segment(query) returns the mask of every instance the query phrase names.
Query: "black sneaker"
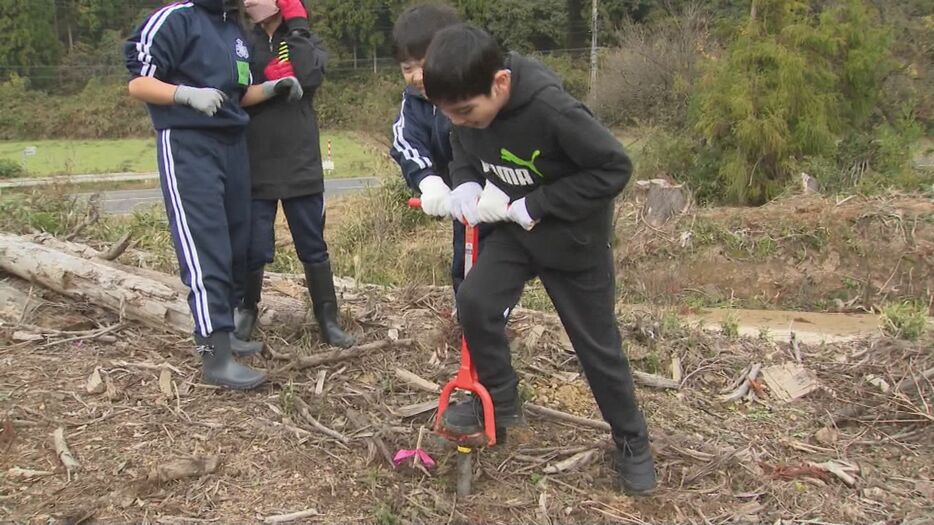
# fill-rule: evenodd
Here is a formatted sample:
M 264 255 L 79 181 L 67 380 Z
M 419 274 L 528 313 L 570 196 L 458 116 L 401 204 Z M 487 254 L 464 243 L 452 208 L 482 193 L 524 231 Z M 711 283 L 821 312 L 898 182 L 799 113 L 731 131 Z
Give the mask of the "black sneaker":
M 625 440 L 622 445 L 618 445 L 616 451 L 616 467 L 621 487 L 624 492 L 632 496 L 648 496 L 656 489 L 657 481 L 654 461 L 647 436 L 643 435 L 637 438 Z
M 467 400 L 450 405 L 443 415 L 442 420 L 442 426 L 449 431 L 459 435 L 470 435 L 484 432 L 484 417 L 482 403 L 477 396 L 471 395 Z M 525 420 L 518 397 L 517 380 L 501 387 L 489 389 L 494 406 L 494 417 L 498 436 L 501 430 L 523 424 Z

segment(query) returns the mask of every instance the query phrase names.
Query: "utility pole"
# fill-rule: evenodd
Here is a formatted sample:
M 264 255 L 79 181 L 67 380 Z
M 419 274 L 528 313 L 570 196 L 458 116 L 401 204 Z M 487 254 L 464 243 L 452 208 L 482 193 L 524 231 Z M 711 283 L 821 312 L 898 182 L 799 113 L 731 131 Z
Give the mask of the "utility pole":
M 591 54 L 590 59 L 591 63 L 590 82 L 590 103 L 592 107 L 595 103 L 596 99 L 597 63 L 598 65 L 597 53 L 598 9 L 598 0 L 592 0 L 592 22 Z

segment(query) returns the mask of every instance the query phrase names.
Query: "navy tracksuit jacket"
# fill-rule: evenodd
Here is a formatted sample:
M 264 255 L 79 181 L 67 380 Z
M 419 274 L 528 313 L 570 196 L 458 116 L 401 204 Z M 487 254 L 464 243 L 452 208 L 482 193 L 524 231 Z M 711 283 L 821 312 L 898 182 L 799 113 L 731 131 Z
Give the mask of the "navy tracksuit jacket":
M 224 92 L 228 99 L 214 116 L 207 116 L 187 106 L 147 104 L 157 136 L 158 163 L 164 199 L 182 280 L 190 289 L 188 300 L 194 319 L 196 332 L 205 337 L 216 331 L 232 331 L 233 325 L 232 310 L 237 303 L 244 278 L 250 226 L 250 193 L 249 166 L 244 131 L 249 119 L 239 102 L 251 80 L 247 40 L 238 23 L 238 13 L 227 6 L 225 0 L 191 0 L 167 5 L 155 11 L 138 27 L 124 45 L 127 68 L 133 77 L 149 76 L 171 84 L 215 88 Z
M 425 177 L 433 175 L 440 176 L 450 188 L 451 181 L 448 171 L 448 165 L 453 159 L 450 137 L 452 126 L 447 117 L 415 89 L 409 86 L 404 91 L 399 115 L 393 126 L 393 143 L 390 149 L 390 154 L 400 167 L 407 184 L 413 191 L 418 192 L 420 183 Z M 453 286 L 456 292 L 464 278 L 465 238 L 465 227 L 454 220 L 452 227 L 452 246 L 453 252 L 451 273 Z M 492 224 L 480 224 L 479 231 L 481 249 L 487 236 L 493 231 Z

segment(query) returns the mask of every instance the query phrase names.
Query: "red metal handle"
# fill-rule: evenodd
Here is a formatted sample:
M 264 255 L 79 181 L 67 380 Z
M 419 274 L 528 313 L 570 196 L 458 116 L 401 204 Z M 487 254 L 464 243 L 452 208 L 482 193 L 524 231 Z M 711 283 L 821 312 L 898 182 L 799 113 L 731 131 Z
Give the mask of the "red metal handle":
M 462 442 L 470 439 L 474 436 L 458 436 L 446 431 L 442 424 L 442 417 L 449 405 L 450 397 L 454 390 L 459 389 L 471 392 L 480 399 L 484 414 L 484 429 L 483 434 L 486 441 L 486 446 L 493 446 L 496 442 L 494 411 L 492 399 L 487 389 L 479 382 L 476 371 L 471 359 L 466 339 L 462 335 L 461 342 L 461 363 L 456 377 L 443 387 L 439 400 L 439 404 L 435 422 L 435 432 L 457 442 Z M 465 241 L 465 276 L 471 269 L 477 258 L 478 252 L 478 229 L 466 224 Z M 407 200 L 408 207 L 415 209 L 421 208 L 421 198 L 413 197 Z
M 484 446 L 491 446 L 496 445 L 495 417 L 492 399 L 487 389 L 479 382 L 476 371 L 471 360 L 466 340 L 462 335 L 461 344 L 461 363 L 457 375 L 443 387 L 439 400 L 434 429 L 436 433 L 456 442 L 474 441 L 474 435 L 464 436 L 456 435 L 448 431 L 443 427 L 442 418 L 449 405 L 450 397 L 455 390 L 464 390 L 473 393 L 480 399 L 484 414 L 483 434 L 486 442 Z

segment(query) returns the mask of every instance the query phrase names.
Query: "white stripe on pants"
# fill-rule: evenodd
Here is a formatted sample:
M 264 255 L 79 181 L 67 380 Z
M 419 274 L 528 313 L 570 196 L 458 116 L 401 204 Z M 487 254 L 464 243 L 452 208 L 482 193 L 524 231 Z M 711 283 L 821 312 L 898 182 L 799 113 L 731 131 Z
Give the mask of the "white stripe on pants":
M 160 131 L 163 153 L 163 162 L 164 174 L 173 212 L 175 216 L 176 230 L 183 256 L 178 258 L 185 261 L 190 278 L 190 285 L 194 298 L 194 314 L 196 329 L 202 336 L 207 337 L 214 331 L 212 326 L 208 303 L 207 293 L 203 281 L 203 274 L 196 246 L 192 237 L 187 221 L 182 199 L 179 192 L 173 156 L 171 146 L 171 130 Z

